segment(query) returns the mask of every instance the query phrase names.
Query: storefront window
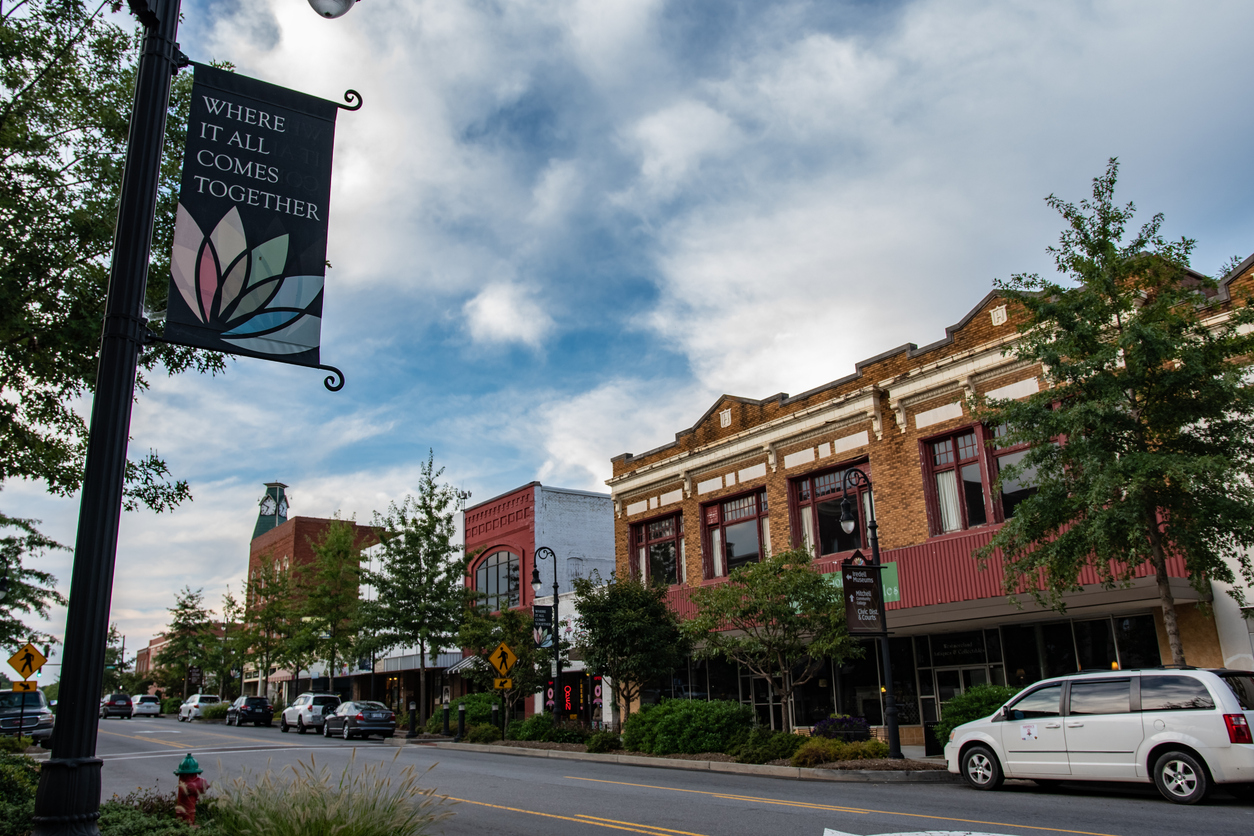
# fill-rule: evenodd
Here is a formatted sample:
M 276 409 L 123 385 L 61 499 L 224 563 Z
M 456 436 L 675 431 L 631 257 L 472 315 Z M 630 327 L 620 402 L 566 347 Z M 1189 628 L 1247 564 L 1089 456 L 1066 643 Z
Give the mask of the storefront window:
M 847 468 L 816 475 L 808 475 L 792 483 L 792 494 L 799 526 L 793 533 L 794 547 L 801 548 L 804 544 L 818 557 L 865 548 L 865 524 L 872 514 L 872 497 L 864 482 L 860 485 L 851 483 L 850 497 L 857 524 L 852 532 L 846 533 L 840 523 L 844 496 L 844 479 Z M 864 465 L 858 469 L 866 471 L 868 466 Z

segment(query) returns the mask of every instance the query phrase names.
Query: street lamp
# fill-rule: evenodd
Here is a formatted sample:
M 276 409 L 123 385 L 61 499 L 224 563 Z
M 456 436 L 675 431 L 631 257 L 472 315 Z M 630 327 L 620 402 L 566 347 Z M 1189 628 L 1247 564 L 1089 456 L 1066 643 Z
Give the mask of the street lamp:
M 884 635 L 880 640 L 885 683 L 885 725 L 888 737 L 889 757 L 899 759 L 904 757 L 901 751 L 898 724 L 898 712 L 895 701 L 892 670 L 888 636 Z M 851 480 L 854 487 L 865 487 L 868 491 L 872 488 L 870 478 L 860 469 L 850 468 L 845 471 L 842 481 L 843 499 L 841 505 L 841 526 L 846 534 L 852 534 L 857 526 L 857 520 L 854 514 L 853 503 L 850 498 Z M 878 540 L 873 499 L 869 506 L 867 529 L 872 556 L 872 562 L 882 573 Z M 879 584 L 882 607 L 882 579 Z
M 96 757 L 98 699 L 103 682 L 104 659 L 126 468 L 126 458 L 139 357 L 142 347 L 151 341 L 144 306 L 172 75 L 189 62 L 177 43 L 181 0 L 128 0 L 128 5 L 144 27 L 119 202 L 84 469 L 62 658 L 62 671 L 56 731 L 51 758 L 41 766 L 32 836 L 98 836 L 102 760 Z M 312 0 L 316 11 L 344 14 L 352 4 L 345 0 Z
M 554 551 L 546 546 L 535 549 L 531 584 L 534 593 L 538 596 L 542 587 L 538 564 L 538 560 L 552 559 L 554 568 L 553 596 L 554 595 L 552 627 L 552 637 L 554 670 L 553 717 L 557 717 L 562 668 L 561 664 L 558 619 L 559 587 L 557 573 L 556 557 Z
M 310 6 L 322 17 L 330 19 L 337 18 L 347 13 L 353 6 L 357 0 L 309 0 Z

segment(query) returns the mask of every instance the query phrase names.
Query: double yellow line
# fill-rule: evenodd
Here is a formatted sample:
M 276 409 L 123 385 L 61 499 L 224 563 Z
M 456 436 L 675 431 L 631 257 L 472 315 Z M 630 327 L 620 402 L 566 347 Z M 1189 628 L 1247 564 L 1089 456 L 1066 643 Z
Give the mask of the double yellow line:
M 446 796 L 447 800 L 486 807 L 506 811 L 597 826 L 617 830 L 646 834 L 650 836 L 704 836 L 706 835 L 686 831 L 663 828 L 650 825 L 613 820 L 582 814 L 568 816 L 541 812 Z

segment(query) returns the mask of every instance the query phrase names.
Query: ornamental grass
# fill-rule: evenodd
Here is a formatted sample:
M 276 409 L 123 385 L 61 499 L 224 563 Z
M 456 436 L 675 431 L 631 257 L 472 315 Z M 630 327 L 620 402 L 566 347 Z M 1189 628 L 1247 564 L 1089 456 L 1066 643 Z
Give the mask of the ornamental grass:
M 400 749 L 390 763 L 357 764 L 355 750 L 341 773 L 334 775 L 327 765 L 319 766 L 313 756 L 277 773 L 268 770 L 259 775 L 244 774 L 221 788 L 213 816 L 215 824 L 231 836 L 418 836 L 432 832 L 432 825 L 452 816 L 451 802 L 418 784 L 422 774 L 414 766 L 396 767 Z

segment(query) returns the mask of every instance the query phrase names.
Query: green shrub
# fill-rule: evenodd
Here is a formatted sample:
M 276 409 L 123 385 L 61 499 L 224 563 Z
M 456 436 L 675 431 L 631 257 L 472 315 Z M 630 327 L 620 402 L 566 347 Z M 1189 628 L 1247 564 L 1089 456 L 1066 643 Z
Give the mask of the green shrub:
M 737 702 L 692 700 L 678 699 L 643 708 L 628 719 L 624 725 L 622 741 L 628 750 L 660 755 L 676 753 L 696 754 L 704 752 L 724 752 L 744 741 L 753 720 L 752 709 Z
M 201 719 L 210 720 L 217 720 L 224 719 L 230 706 L 230 703 L 223 701 L 207 706 L 201 709 Z
M 354 836 L 416 836 L 429 833 L 434 824 L 453 815 L 446 799 L 419 785 L 421 774 L 412 766 L 399 766 L 400 748 L 390 763 L 356 764 L 355 751 L 341 773 L 333 773 L 325 766 L 318 768 L 313 758 L 277 773 L 268 770 L 260 775 L 246 773 L 220 787 L 220 797 L 211 815 L 216 826 L 230 836 L 301 836 L 336 833 Z
M 0 754 L 0 836 L 25 836 L 29 833 L 34 812 L 34 802 L 39 776 L 39 766 L 32 758 L 22 755 Z
M 23 736 L 22 737 L 12 736 L 0 736 L 0 753 L 7 754 L 23 754 L 27 748 L 35 744 L 32 738 Z
M 500 730 L 489 722 L 474 725 L 469 727 L 462 742 L 477 744 L 486 744 L 493 743 L 501 739 Z
M 623 748 L 623 743 L 619 735 L 608 731 L 599 731 L 591 734 L 587 741 L 587 751 L 591 753 L 606 753 Z
M 554 730 L 552 714 L 540 713 L 520 721 L 516 720 L 510 722 L 511 739 L 523 741 L 540 741 L 548 739 L 548 735 Z
M 561 743 L 582 744 L 586 742 L 591 732 L 583 725 L 556 725 L 543 739 L 550 742 Z
M 791 758 L 808 739 L 789 732 L 776 731 L 763 727 L 756 727 L 749 734 L 745 742 L 734 747 L 729 751 L 738 763 L 762 764 L 775 760 Z
M 812 737 L 804 742 L 792 756 L 791 765 L 799 767 L 814 767 L 823 763 L 852 760 L 864 760 L 884 758 L 888 756 L 889 748 L 883 741 L 873 739 L 869 740 L 847 742 L 839 739 L 819 738 Z
M 451 705 L 450 724 L 455 730 L 458 716 L 458 705 L 464 703 L 466 707 L 466 713 L 465 722 L 468 729 L 472 726 L 491 722 L 492 718 L 491 705 L 496 704 L 500 713 L 501 700 L 498 695 L 492 692 L 483 692 L 454 699 Z
M 183 700 L 177 697 L 167 697 L 161 701 L 161 712 L 164 714 L 178 714 L 181 705 Z
M 943 703 L 941 711 L 942 719 L 935 728 L 935 735 L 942 746 L 946 744 L 952 731 L 962 724 L 988 717 L 1021 690 L 1015 687 L 992 685 L 977 685 Z

